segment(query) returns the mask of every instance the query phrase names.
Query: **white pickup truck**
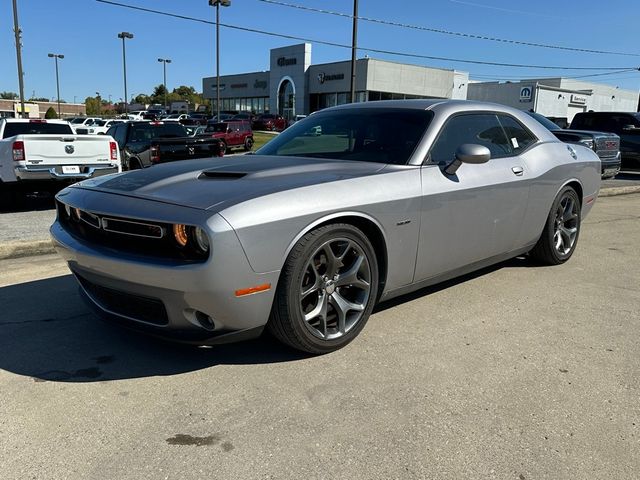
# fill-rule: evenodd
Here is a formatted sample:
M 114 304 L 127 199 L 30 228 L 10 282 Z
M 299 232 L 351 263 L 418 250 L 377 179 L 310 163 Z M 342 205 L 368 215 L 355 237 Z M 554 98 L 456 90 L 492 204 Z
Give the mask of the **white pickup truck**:
M 0 192 L 5 191 L 20 192 L 47 189 L 107 174 L 121 172 L 121 163 L 119 150 L 115 141 L 112 137 L 104 135 L 75 135 L 68 122 L 56 120 L 18 119 L 0 119 Z

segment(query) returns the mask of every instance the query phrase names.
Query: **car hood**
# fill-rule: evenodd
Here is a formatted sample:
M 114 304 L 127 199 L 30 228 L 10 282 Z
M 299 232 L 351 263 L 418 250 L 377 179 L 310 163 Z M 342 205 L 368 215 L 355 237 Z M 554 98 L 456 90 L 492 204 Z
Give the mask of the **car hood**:
M 350 178 L 375 174 L 384 168 L 384 164 L 367 162 L 318 159 L 314 158 L 244 155 L 214 159 L 201 159 L 167 163 L 140 170 L 86 180 L 76 184 L 71 187 L 146 199 L 195 208 L 220 210 L 243 201 L 281 191 Z

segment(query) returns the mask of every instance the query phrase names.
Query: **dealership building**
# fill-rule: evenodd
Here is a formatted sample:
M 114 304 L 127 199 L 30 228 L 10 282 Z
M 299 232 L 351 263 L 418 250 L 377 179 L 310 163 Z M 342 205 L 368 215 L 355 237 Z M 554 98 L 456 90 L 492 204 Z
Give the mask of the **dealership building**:
M 507 105 L 522 110 L 532 110 L 548 117 L 565 118 L 570 123 L 576 113 L 592 110 L 597 111 L 613 111 L 636 112 L 639 104 L 639 95 L 638 91 L 625 90 L 613 86 L 558 77 L 554 78 L 531 79 L 514 82 L 471 82 L 468 87 L 468 100 L 487 101 Z
M 270 50 L 270 71 L 220 76 L 220 111 L 245 111 L 278 113 L 290 119 L 297 115 L 305 115 L 323 108 L 347 103 L 349 99 L 351 72 L 351 61 L 345 61 L 313 65 L 311 61 L 311 44 L 305 43 Z M 356 68 L 355 100 L 359 102 L 377 100 L 426 98 L 467 99 L 468 72 L 432 68 L 367 58 L 357 59 Z M 215 108 L 216 94 L 216 77 L 203 78 L 203 96 L 212 100 Z

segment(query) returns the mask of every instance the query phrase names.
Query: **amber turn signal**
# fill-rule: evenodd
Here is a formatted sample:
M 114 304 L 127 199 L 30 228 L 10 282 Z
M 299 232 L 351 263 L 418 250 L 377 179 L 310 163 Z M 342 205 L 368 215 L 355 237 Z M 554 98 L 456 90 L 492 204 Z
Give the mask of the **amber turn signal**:
M 238 297 L 249 295 L 269 290 L 271 288 L 271 284 L 269 283 L 265 284 L 238 290 L 235 291 L 235 296 Z
M 182 224 L 173 224 L 173 232 L 176 243 L 181 247 L 185 247 L 188 242 L 188 233 L 186 225 Z

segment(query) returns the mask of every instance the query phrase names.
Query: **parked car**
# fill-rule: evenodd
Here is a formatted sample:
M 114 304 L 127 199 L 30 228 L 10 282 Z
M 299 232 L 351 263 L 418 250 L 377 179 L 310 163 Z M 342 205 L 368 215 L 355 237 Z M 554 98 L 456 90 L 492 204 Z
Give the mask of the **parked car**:
M 246 152 L 252 149 L 254 142 L 253 132 L 249 123 L 245 121 L 238 121 L 228 120 L 230 121 L 215 123 L 209 123 L 204 132 L 199 135 L 200 136 L 215 138 L 222 142 L 222 148 L 228 151 L 234 148 L 243 148 Z
M 133 112 L 128 112 L 126 115 L 126 119 L 135 121 L 144 120 L 144 116 L 146 112 L 147 111 L 131 111 Z
M 36 191 L 41 188 L 52 189 L 84 179 L 121 171 L 121 164 L 115 141 L 111 137 L 87 135 L 76 135 L 68 122 L 60 120 L 10 119 L 0 119 L 0 189 L 5 197 L 3 202 L 10 202 L 18 200 L 17 195 L 30 191 Z
M 206 126 L 209 120 L 209 116 L 204 113 L 191 113 L 185 118 L 179 121 L 184 125 L 201 125 Z
M 557 138 L 566 143 L 575 143 L 582 144 L 595 151 L 601 161 L 601 174 L 602 178 L 613 178 L 621 169 L 620 139 L 617 135 L 610 133 L 568 129 L 562 129 L 555 123 L 538 113 L 528 111 L 528 114 L 537 120 L 554 134 Z
M 91 126 L 83 128 L 77 128 L 75 133 L 82 134 L 100 134 L 104 135 L 111 126 L 117 123 L 121 123 L 127 121 L 122 119 L 110 119 L 108 120 L 99 120 L 92 124 Z
M 90 128 L 94 125 L 98 123 L 101 119 L 97 117 L 75 117 L 68 120 L 75 134 L 87 134 L 91 133 Z
M 116 140 L 121 157 L 124 170 L 130 170 L 139 169 L 161 163 L 190 159 L 218 157 L 224 155 L 225 149 L 221 141 L 211 138 L 196 138 L 190 137 L 183 126 L 176 122 L 149 122 L 139 121 L 119 124 L 112 127 L 107 133 Z
M 189 136 L 193 136 L 191 137 L 205 133 L 206 127 L 207 126 L 197 125 L 183 125 L 188 135 Z
M 155 335 L 197 344 L 214 344 L 255 337 L 267 328 L 283 342 L 305 352 L 324 353 L 346 346 L 362 330 L 375 304 L 525 253 L 537 262 L 554 265 L 566 262 L 575 251 L 582 221 L 595 203 L 600 185 L 600 159 L 586 146 L 565 144 L 525 113 L 502 105 L 440 99 L 367 102 L 325 109 L 297 123 L 252 154 L 228 160 L 198 160 L 167 165 L 70 186 L 57 196 L 57 219 L 51 230 L 54 244 L 71 269 L 90 304 L 104 317 Z M 91 227 L 84 226 L 84 217 L 95 219 Z
M 247 121 L 251 125 L 253 121 L 256 117 L 256 115 L 251 112 L 241 112 L 237 114 L 232 116 L 231 119 L 234 120 Z
M 222 122 L 230 120 L 235 116 L 234 114 L 222 113 L 221 112 L 219 120 L 215 114 L 207 123 L 211 123 Z
M 261 114 L 255 118 L 252 126 L 254 130 L 280 131 L 284 130 L 287 126 L 287 122 L 285 118 L 280 115 L 270 114 Z
M 620 147 L 622 163 L 622 169 L 640 169 L 640 113 L 618 112 L 585 112 L 576 114 L 571 123 L 571 129 L 595 130 L 614 133 L 620 137 Z
M 164 122 L 180 122 L 183 120 L 188 118 L 188 114 L 172 114 L 168 115 L 161 120 Z
M 163 109 L 157 109 L 153 108 L 155 109 L 149 109 L 142 115 L 144 120 L 158 121 L 163 115 L 167 115 L 167 111 Z

